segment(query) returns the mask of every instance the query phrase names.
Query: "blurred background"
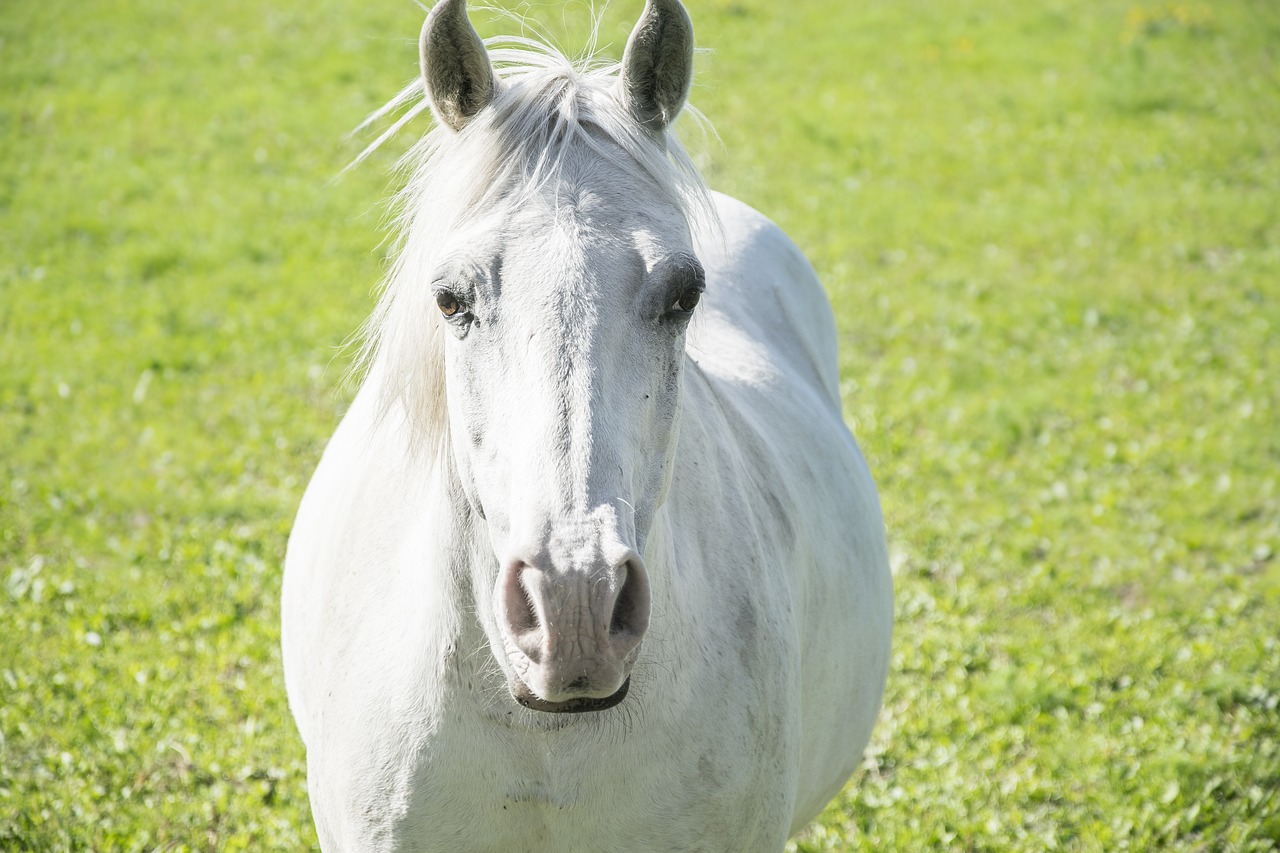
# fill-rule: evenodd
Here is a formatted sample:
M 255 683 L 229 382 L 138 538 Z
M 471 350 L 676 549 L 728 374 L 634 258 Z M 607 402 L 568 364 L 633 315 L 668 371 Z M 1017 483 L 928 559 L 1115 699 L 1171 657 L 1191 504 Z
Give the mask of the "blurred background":
M 683 134 L 712 186 L 743 198 L 777 220 L 807 252 L 828 287 L 840 322 L 845 412 L 876 473 L 885 505 L 897 591 L 895 650 L 883 717 L 859 777 L 794 846 L 800 850 L 1272 850 L 1280 847 L 1280 58 L 1280 6 L 1270 0 L 1205 3 L 688 0 L 702 48 L 693 96 L 719 137 L 685 120 Z M 411 2 L 4 0 L 0 27 L 0 850 L 293 850 L 314 847 L 302 748 L 286 709 L 277 640 L 283 547 L 303 488 L 350 395 L 344 342 L 368 312 L 386 260 L 383 199 L 395 185 L 389 166 L 427 124 L 415 123 L 362 167 L 332 180 L 372 137 L 344 135 L 416 74 L 421 9 Z M 514 6 L 574 54 L 587 43 L 592 9 L 582 1 Z M 602 10 L 601 49 L 616 58 L 642 4 L 618 0 Z M 482 34 L 511 33 L 512 24 L 475 12 Z

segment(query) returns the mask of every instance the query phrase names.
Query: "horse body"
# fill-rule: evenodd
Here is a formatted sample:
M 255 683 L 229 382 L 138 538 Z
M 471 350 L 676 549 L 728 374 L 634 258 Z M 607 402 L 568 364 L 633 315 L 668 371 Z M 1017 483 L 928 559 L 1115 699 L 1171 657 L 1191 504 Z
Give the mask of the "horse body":
M 775 851 L 822 808 L 856 768 L 878 712 L 887 668 L 892 603 L 881 513 L 871 477 L 840 415 L 834 321 L 813 269 L 776 226 L 740 202 L 714 195 L 718 226 L 664 216 L 660 196 L 602 159 L 596 139 L 537 193 L 478 217 L 432 256 L 437 269 L 463 245 L 466 269 L 498 270 L 464 303 L 475 318 L 457 322 L 453 284 L 436 297 L 458 340 L 437 340 L 447 402 L 434 401 L 441 441 L 424 443 L 413 395 L 385 395 L 399 383 L 395 359 L 382 352 L 326 451 L 300 508 L 285 565 L 283 640 L 288 698 L 307 748 L 310 797 L 324 850 L 676 850 Z M 707 294 L 689 321 L 684 273 L 662 272 L 697 256 Z M 676 314 L 652 323 L 625 322 L 655 289 Z M 515 384 L 481 377 L 478 365 L 519 375 Z M 492 445 L 466 411 L 503 438 Z M 565 306 L 556 324 L 543 323 L 550 306 Z M 516 240 L 537 223 L 537 241 Z M 433 105 L 444 120 L 462 114 Z

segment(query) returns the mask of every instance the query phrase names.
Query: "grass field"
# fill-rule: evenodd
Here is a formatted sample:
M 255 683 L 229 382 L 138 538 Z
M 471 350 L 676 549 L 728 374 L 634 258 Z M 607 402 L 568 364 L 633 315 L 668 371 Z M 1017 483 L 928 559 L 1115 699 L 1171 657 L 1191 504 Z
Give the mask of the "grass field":
M 1270 0 L 1207 3 L 690 0 L 702 46 L 695 96 L 723 143 L 688 134 L 711 183 L 758 206 L 791 232 L 824 276 L 840 319 L 846 411 L 877 475 L 885 505 L 897 584 L 897 630 L 886 707 L 863 772 L 796 846 L 814 850 L 1273 850 L 1280 846 L 1280 7 Z M 359 146 L 342 135 L 415 73 L 420 10 L 408 2 L 6 0 L 0 11 L 0 850 L 293 850 L 314 847 L 301 746 L 286 710 L 277 642 L 280 565 L 295 505 L 346 400 L 344 339 L 363 319 L 382 268 L 380 215 L 394 149 L 330 184 Z M 527 12 L 576 49 L 587 33 L 586 5 L 538 4 Z M 618 0 L 605 14 L 602 38 L 617 53 L 641 4 Z

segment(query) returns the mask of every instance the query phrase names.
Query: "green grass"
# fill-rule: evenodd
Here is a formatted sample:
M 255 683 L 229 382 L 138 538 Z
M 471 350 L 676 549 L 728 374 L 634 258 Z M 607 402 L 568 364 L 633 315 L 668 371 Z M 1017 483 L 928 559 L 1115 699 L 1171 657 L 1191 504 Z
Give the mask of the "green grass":
M 1265 0 L 1196 4 L 1067 3 L 691 1 L 703 47 L 694 95 L 724 142 L 693 141 L 710 182 L 764 209 L 799 241 L 826 280 L 841 322 L 846 410 L 881 484 L 897 576 L 897 633 L 886 707 L 862 774 L 795 845 L 800 850 L 1268 850 L 1280 847 L 1280 6 Z M 347 397 L 341 343 L 366 314 L 382 266 L 380 216 L 392 151 L 330 185 L 357 147 L 342 135 L 415 73 L 419 10 L 410 3 L 13 1 L 0 4 L 0 741 L 0 850 L 284 850 L 313 846 L 302 751 L 286 709 L 277 646 L 279 567 L 296 502 Z M 585 5 L 530 10 L 572 49 L 586 36 Z M 614 3 L 602 39 L 619 47 L 640 3 Z

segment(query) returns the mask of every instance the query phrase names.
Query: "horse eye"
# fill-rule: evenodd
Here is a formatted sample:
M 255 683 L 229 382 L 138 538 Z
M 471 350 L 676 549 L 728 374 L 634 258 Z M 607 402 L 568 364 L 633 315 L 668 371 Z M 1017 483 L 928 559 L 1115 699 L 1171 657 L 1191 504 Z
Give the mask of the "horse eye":
M 443 291 L 436 294 L 436 302 L 442 314 L 447 317 L 452 317 L 458 314 L 462 309 L 461 304 L 455 295 L 446 291 Z
M 677 310 L 685 313 L 692 312 L 700 302 L 701 294 L 701 290 L 697 288 L 690 288 L 683 292 L 673 307 L 673 310 Z

